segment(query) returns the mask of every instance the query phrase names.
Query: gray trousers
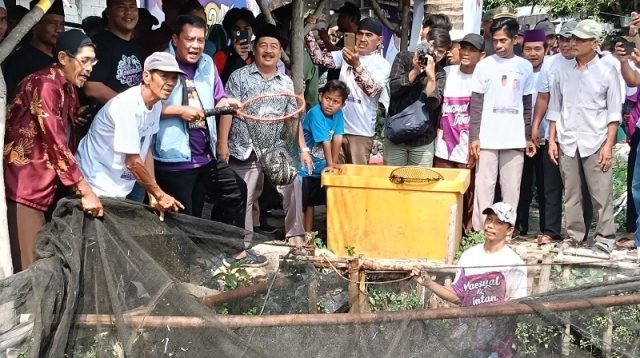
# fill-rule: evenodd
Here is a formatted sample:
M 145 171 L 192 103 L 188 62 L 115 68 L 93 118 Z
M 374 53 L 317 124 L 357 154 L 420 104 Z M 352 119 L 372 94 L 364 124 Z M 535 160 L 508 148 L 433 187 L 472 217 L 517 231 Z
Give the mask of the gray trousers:
M 560 149 L 560 169 L 565 190 L 564 201 L 565 218 L 568 239 L 575 242 L 582 242 L 586 235 L 589 223 L 585 223 L 583 212 L 583 194 L 582 181 L 586 183 L 591 200 L 598 217 L 598 221 L 595 231 L 595 241 L 600 242 L 612 247 L 615 241 L 616 227 L 614 216 L 612 181 L 613 179 L 612 170 L 602 171 L 598 162 L 599 151 L 587 157 L 581 157 L 577 150 L 574 157 L 567 156 Z
M 230 158 L 229 165 L 247 184 L 247 194 L 245 228 L 248 231 L 253 231 L 254 223 L 254 205 L 258 200 L 262 193 L 264 176 L 262 167 L 256 158 L 253 155 L 248 161 L 240 161 L 234 158 Z M 301 182 L 297 177 L 292 184 L 276 186 L 277 191 L 283 197 L 283 208 L 285 212 L 285 237 L 289 237 L 305 235 L 303 223 L 302 193 Z
M 482 211 L 490 206 L 494 203 L 495 189 L 499 175 L 502 195 L 502 201 L 511 205 L 514 209 L 517 208 L 520 194 L 520 185 L 524 160 L 524 151 L 520 149 L 492 150 L 482 149 L 476 167 L 474 205 L 472 221 L 474 230 L 481 232 L 483 228 L 485 216 Z

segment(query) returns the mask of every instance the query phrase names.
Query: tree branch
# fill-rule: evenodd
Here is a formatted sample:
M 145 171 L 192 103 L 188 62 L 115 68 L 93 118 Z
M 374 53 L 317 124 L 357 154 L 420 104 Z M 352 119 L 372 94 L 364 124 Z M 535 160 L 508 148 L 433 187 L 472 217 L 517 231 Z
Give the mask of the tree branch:
M 377 0 L 371 0 L 372 9 L 383 25 L 395 33 L 397 34 L 395 35 L 401 36 L 401 32 L 400 26 L 389 21 L 384 14 L 384 12 L 380 6 Z
M 318 3 L 313 15 L 315 17 L 319 20 L 326 20 L 325 18 L 325 14 L 324 9 L 327 3 L 327 0 L 320 0 Z M 303 34 L 306 34 L 305 35 L 313 29 L 314 25 L 315 24 L 308 24 L 304 27 L 304 31 Z

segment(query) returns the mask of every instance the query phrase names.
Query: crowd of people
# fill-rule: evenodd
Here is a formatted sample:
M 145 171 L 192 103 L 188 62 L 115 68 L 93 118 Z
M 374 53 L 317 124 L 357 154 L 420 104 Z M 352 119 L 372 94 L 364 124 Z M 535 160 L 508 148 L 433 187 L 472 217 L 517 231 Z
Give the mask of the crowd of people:
M 384 27 L 376 18 L 362 17 L 358 7 L 348 2 L 336 10 L 339 41 L 332 38 L 325 23 L 310 15 L 304 22 L 313 30 L 304 35 L 304 96 L 307 112 L 298 128 L 298 178 L 289 184 L 272 186 L 267 177 L 247 126 L 236 115 L 207 116 L 207 109 L 238 106 L 254 97 L 295 92 L 288 65 L 281 59 L 291 39 L 291 11 L 274 12 L 276 26 L 246 9 L 229 9 L 220 25 L 208 26 L 204 8 L 195 0 L 163 2 L 165 21 L 154 31 L 157 20 L 132 0 L 108 0 L 103 17 L 83 20 L 84 31 L 66 30 L 64 9 L 58 0 L 2 65 L 8 92 L 4 169 L 11 250 L 15 272 L 26 269 L 34 260 L 36 237 L 61 197 L 77 194 L 85 214 L 99 218 L 105 215 L 100 196 L 145 202 L 158 211 L 161 221 L 168 211 L 203 217 L 207 201 L 213 207 L 206 218 L 253 232 L 275 233 L 263 216 L 266 196 L 280 197 L 285 214 L 285 237 L 290 245 L 302 245 L 314 228 L 314 208 L 327 202 L 320 176 L 340 163 L 369 165 L 380 112 L 385 118 L 382 140 L 384 165 L 470 169 L 471 183 L 463 198 L 463 232 L 483 231 L 486 242 L 464 253 L 452 287 L 443 287 L 418 270 L 414 272 L 420 282 L 447 300 L 466 306 L 499 303 L 526 295 L 526 271 L 521 258 L 506 245 L 509 238 L 529 233 L 529 212 L 534 196 L 540 212 L 539 244 L 556 244 L 562 249 L 586 244 L 595 211 L 594 248 L 609 254 L 614 248 L 631 249 L 640 244 L 636 208 L 640 208 L 640 166 L 636 164 L 640 131 L 635 130 L 639 116 L 640 56 L 639 15 L 633 14 L 628 36 L 604 42 L 603 26 L 594 20 L 568 21 L 557 27 L 546 19 L 531 29 L 518 23 L 516 15 L 505 7 L 485 12 L 480 34 L 456 31 L 445 14 L 426 15 L 416 51 L 400 51 L 393 57 L 383 51 Z M 627 236 L 617 240 L 613 201 L 612 152 L 620 125 L 625 129 L 631 148 L 628 165 Z M 226 265 L 265 266 L 267 258 L 250 249 L 223 258 Z M 0 40 L 27 10 L 7 9 L 0 0 Z M 283 115 L 292 111 L 289 99 L 274 97 L 269 109 Z M 489 351 L 508 357 L 512 346 L 508 335 Z

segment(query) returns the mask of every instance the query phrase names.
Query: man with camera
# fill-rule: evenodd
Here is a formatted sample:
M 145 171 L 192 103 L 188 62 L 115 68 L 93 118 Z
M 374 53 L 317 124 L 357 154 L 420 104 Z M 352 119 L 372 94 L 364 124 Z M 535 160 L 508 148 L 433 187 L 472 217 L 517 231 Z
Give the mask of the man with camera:
M 440 63 L 445 57 L 452 44 L 448 30 L 440 28 L 433 28 L 427 33 L 425 41 L 418 45 L 416 52 L 402 51 L 396 57 L 392 66 L 390 82 L 391 101 L 386 122 L 399 120 L 397 114 L 404 113 L 416 116 L 421 114 L 413 112 L 416 103 L 428 112 L 428 117 L 423 115 L 421 120 L 427 122 L 424 131 L 418 131 L 413 135 L 401 139 L 392 137 L 388 129 L 385 134 L 384 143 L 384 165 L 402 166 L 406 165 L 433 166 L 435 129 L 437 120 L 439 116 L 446 76 L 445 70 Z
M 373 18 L 365 18 L 360 21 L 354 47 L 345 44 L 344 50 L 330 52 L 321 50 L 312 34 L 307 34 L 305 38 L 306 47 L 314 63 L 329 68 L 340 69 L 340 80 L 346 84 L 350 93 L 344 109 L 345 125 L 345 131 L 342 148 L 345 162 L 352 164 L 368 164 L 373 144 L 378 106 L 378 102 L 382 103 L 386 108 L 389 104 L 389 96 L 387 90 L 387 84 L 389 80 L 390 66 L 384 57 L 378 51 L 382 43 L 382 37 L 383 25 L 377 20 Z M 318 21 L 312 16 L 307 19 L 310 24 Z

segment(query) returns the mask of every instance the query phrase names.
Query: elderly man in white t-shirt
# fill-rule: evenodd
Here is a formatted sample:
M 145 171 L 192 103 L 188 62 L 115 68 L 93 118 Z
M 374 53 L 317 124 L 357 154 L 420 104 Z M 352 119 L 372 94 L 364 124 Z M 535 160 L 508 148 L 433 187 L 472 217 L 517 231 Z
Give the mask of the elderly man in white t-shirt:
M 514 39 L 520 29 L 514 15 L 501 14 L 491 25 L 495 54 L 479 62 L 474 72 L 471 86 L 472 94 L 470 120 L 470 159 L 476 161 L 476 183 L 472 224 L 475 231 L 482 231 L 484 219 L 483 209 L 493 204 L 496 183 L 499 176 L 503 201 L 514 207 L 518 205 L 525 150 L 528 156 L 535 155 L 535 147 L 531 141 L 531 129 L 532 93 L 534 92 L 533 69 L 530 62 L 514 55 Z
M 345 83 L 349 89 L 350 93 L 344 109 L 345 129 L 342 148 L 346 164 L 368 164 L 373 144 L 378 105 L 379 101 L 387 108 L 389 103 L 388 85 L 391 66 L 380 53 L 379 49 L 382 43 L 382 36 L 383 26 L 379 21 L 373 18 L 364 18 L 360 22 L 356 38 L 355 49 L 345 48 L 341 51 L 328 52 L 321 50 L 312 34 L 307 34 L 305 41 L 307 49 L 314 63 L 329 68 L 341 68 L 339 79 Z M 312 16 L 307 20 L 312 23 L 316 21 Z
M 620 100 L 620 85 L 617 72 L 615 68 L 601 60 L 596 51 L 598 42 L 603 33 L 602 26 L 593 20 L 582 20 L 572 32 L 572 43 L 577 57 L 571 61 L 564 62 L 555 74 L 548 117 L 550 121 L 548 149 L 552 162 L 559 163 L 565 190 L 564 205 L 567 236 L 562 246 L 564 248 L 582 243 L 589 223 L 584 222 L 582 204 L 583 198 L 582 185 L 585 180 L 590 197 L 598 216 L 598 221 L 595 232 L 595 248 L 608 253 L 613 249 L 616 233 L 616 225 L 614 219 L 612 184 L 612 152 L 618 126 L 621 120 L 622 104 Z
M 166 193 L 159 187 L 155 180 L 153 156 L 149 152 L 153 135 L 158 132 L 162 105 L 160 101 L 168 98 L 178 82 L 178 76 L 185 74 L 179 67 L 174 56 L 168 53 L 156 52 L 147 58 L 144 64 L 143 83 L 129 89 L 111 99 L 96 115 L 87 134 L 81 141 L 76 155 L 82 172 L 92 189 L 100 196 L 124 198 L 129 194 L 137 182 L 148 192 L 151 206 L 158 210 L 162 221 L 165 211 L 175 212 L 184 208 L 182 204 Z

